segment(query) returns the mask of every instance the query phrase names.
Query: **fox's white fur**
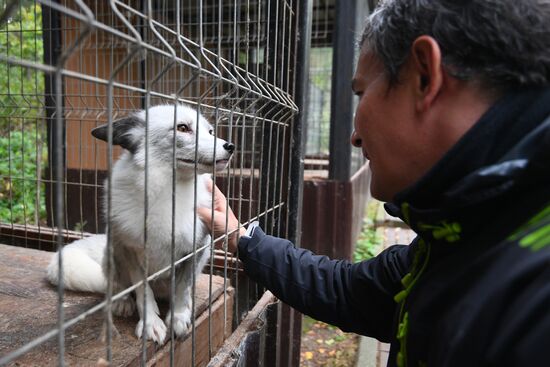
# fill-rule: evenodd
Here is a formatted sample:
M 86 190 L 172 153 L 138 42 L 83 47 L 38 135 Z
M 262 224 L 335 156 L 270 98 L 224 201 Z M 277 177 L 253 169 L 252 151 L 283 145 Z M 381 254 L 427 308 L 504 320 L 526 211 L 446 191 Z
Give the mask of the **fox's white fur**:
M 89 292 L 104 293 L 106 288 L 106 282 L 101 265 L 103 260 L 103 254 L 106 242 L 106 236 L 102 234 L 87 237 L 72 243 L 64 248 L 62 252 L 63 256 L 64 286 L 68 289 L 84 291 Z M 50 262 L 47 271 L 47 275 L 48 279 L 52 284 L 57 285 L 58 279 L 58 263 L 56 254 Z
M 220 170 L 226 167 L 234 149 L 233 145 L 212 135 L 212 128 L 205 118 L 193 109 L 184 105 L 177 106 L 176 123 L 178 129 L 174 130 L 174 105 L 153 106 L 148 110 L 147 217 L 146 232 L 144 228 L 145 208 L 145 128 L 146 112 L 142 111 L 113 123 L 113 143 L 126 149 L 112 169 L 111 208 L 111 219 L 109 223 L 113 244 L 115 293 L 142 280 L 145 256 L 148 256 L 148 275 L 171 265 L 172 215 L 173 135 L 176 131 L 175 249 L 176 260 L 193 251 L 193 223 L 197 224 L 195 229 L 196 249 L 210 243 L 210 236 L 200 219 L 195 220 L 194 194 L 195 157 L 197 164 L 197 206 L 211 206 L 211 195 L 206 186 L 213 168 Z M 62 249 L 63 263 L 63 280 L 66 288 L 79 291 L 96 292 L 106 292 L 106 235 L 98 234 L 71 243 Z M 164 323 L 160 318 L 155 296 L 168 298 L 170 286 L 168 271 L 162 277 L 136 290 L 136 302 L 131 296 L 114 303 L 113 312 L 118 315 L 131 315 L 137 307 L 141 319 L 135 330 L 138 337 L 142 337 L 144 313 L 143 302 L 144 292 L 147 292 L 147 311 L 145 337 L 162 344 L 166 337 L 167 328 L 171 323 L 168 315 Z M 174 332 L 179 336 L 183 335 L 190 325 L 191 309 L 190 288 L 193 268 L 191 259 L 176 267 L 176 297 L 174 309 Z M 48 267 L 47 276 L 51 284 L 58 285 L 58 254 L 54 254 Z M 209 249 L 197 254 L 197 271 L 200 272 L 209 256 Z M 107 125 L 95 129 L 91 134 L 100 139 L 107 141 Z M 145 235 L 147 239 L 147 254 L 144 250 Z M 195 150 L 197 129 L 199 137 Z

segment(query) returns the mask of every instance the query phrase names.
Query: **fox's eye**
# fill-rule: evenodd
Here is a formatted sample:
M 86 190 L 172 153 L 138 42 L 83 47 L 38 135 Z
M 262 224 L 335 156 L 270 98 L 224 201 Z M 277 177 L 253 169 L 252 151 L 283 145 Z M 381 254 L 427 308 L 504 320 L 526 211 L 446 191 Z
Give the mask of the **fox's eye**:
M 211 128 L 209 131 L 210 136 L 211 135 L 215 135 L 213 134 L 214 132 Z
M 188 125 L 186 124 L 181 124 L 177 126 L 177 130 L 180 132 L 187 133 L 191 131 Z

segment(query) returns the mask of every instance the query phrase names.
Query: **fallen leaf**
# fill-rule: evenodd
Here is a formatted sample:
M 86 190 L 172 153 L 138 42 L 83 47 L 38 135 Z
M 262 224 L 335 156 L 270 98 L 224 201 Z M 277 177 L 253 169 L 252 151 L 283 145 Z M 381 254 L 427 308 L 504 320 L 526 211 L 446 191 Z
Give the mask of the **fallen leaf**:
M 304 356 L 306 360 L 311 360 L 313 357 L 313 353 L 309 351 L 307 352 L 306 353 L 305 351 Z
M 317 339 L 316 342 L 320 344 L 324 343 L 323 342 L 323 340 L 321 339 Z
M 319 353 L 324 354 L 326 350 L 324 348 L 320 348 L 318 349 Z
M 334 350 L 332 350 L 328 352 L 329 356 L 334 356 L 336 353 L 336 351 Z
M 346 340 L 346 335 L 336 335 L 334 339 L 338 342 L 342 342 L 342 341 Z
M 330 345 L 334 344 L 335 340 L 334 342 L 334 339 L 328 339 L 330 340 L 326 340 L 325 343 L 326 344 L 330 346 Z

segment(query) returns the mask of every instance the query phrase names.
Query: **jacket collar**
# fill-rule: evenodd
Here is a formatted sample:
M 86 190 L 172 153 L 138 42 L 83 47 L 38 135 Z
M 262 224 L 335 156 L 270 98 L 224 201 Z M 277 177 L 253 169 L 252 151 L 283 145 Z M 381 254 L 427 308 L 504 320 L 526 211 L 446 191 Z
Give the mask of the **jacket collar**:
M 408 188 L 397 194 L 392 203 L 385 204 L 388 213 L 401 218 L 424 239 L 432 242 L 459 243 L 470 237 L 490 218 L 507 211 L 510 206 L 521 204 L 514 211 L 514 218 L 508 218 L 509 225 L 515 225 L 531 212 L 550 200 L 550 102 L 550 88 L 517 91 L 507 94 L 488 110 L 480 119 L 425 176 Z M 519 197 L 524 202 L 518 203 Z

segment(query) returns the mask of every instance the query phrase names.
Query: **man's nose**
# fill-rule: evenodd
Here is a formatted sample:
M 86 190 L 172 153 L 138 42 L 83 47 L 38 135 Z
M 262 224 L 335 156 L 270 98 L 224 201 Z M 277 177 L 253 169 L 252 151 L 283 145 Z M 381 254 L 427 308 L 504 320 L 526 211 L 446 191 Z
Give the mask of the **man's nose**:
M 352 145 L 356 147 L 361 147 L 361 143 L 362 143 L 361 139 L 358 134 L 357 134 L 355 130 L 353 130 L 350 140 Z
M 235 149 L 235 145 L 231 143 L 226 142 L 223 146 L 223 148 L 227 150 L 229 153 L 233 153 Z

